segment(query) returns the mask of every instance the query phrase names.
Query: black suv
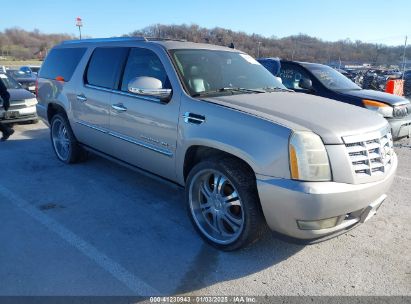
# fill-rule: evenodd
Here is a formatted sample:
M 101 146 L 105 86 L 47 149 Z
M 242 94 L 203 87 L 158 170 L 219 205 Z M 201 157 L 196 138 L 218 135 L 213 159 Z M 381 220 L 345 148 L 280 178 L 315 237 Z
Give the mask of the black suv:
M 329 66 L 314 63 L 280 60 L 281 67 L 278 75 L 281 79 L 284 86 L 297 92 L 316 95 L 340 101 L 372 110 L 378 112 L 388 120 L 391 126 L 393 138 L 398 139 L 404 137 L 410 137 L 411 133 L 411 105 L 409 101 L 402 97 L 378 91 L 362 89 L 348 78 Z M 257 60 L 271 72 L 272 72 L 264 59 Z

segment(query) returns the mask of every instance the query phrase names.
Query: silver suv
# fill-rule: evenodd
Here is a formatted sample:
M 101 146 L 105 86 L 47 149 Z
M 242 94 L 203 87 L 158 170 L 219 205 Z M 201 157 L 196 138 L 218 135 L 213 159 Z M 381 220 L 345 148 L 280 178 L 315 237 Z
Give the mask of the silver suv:
M 195 228 L 206 241 L 223 250 L 234 250 L 258 239 L 267 224 L 273 230 L 296 238 L 311 239 L 327 235 L 366 221 L 373 215 L 382 203 L 393 180 L 397 166 L 397 158 L 392 147 L 392 138 L 387 121 L 380 116 L 367 110 L 318 97 L 291 92 L 249 55 L 237 50 L 206 44 L 140 38 L 139 37 L 66 41 L 52 49 L 41 69 L 38 81 L 38 114 L 50 125 L 52 145 L 58 158 L 65 163 L 73 163 L 83 159 L 87 150 L 134 167 L 148 171 L 185 187 L 188 212 Z

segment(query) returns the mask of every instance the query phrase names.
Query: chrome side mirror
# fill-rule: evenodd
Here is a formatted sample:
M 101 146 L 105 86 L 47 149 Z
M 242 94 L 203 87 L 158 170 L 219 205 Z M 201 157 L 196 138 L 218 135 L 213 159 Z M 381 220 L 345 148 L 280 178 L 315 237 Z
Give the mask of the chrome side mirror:
M 128 92 L 139 95 L 151 97 L 158 98 L 162 100 L 169 100 L 172 95 L 172 89 L 163 89 L 162 82 L 158 79 L 151 77 L 142 76 L 140 77 L 136 77 L 130 80 L 128 84 Z

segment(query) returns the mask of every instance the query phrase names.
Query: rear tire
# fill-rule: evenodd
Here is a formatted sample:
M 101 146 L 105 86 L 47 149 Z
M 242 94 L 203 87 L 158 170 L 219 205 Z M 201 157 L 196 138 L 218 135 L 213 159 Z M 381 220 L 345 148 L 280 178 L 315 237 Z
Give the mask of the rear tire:
M 86 153 L 82 147 L 78 143 L 73 133 L 67 118 L 64 114 L 58 113 L 53 116 L 51 120 L 50 134 L 52 143 L 53 149 L 58 159 L 64 163 L 69 164 L 76 163 L 85 159 L 86 157 Z
M 258 240 L 264 233 L 266 226 L 257 191 L 254 173 L 239 160 L 229 158 L 215 158 L 203 161 L 194 166 L 188 176 L 186 186 L 186 200 L 189 216 L 196 230 L 205 241 L 217 248 L 226 251 L 232 251 L 248 245 Z

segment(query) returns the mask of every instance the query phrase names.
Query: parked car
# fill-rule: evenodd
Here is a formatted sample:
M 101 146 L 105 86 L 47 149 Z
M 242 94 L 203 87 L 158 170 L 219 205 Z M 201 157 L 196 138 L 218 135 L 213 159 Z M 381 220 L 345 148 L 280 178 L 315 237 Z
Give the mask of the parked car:
M 52 146 L 58 159 L 65 163 L 73 163 L 84 159 L 84 151 L 90 151 L 135 168 L 140 168 L 185 187 L 188 212 L 195 228 L 205 240 L 220 249 L 233 250 L 251 243 L 260 237 L 266 224 L 273 230 L 296 238 L 311 239 L 337 232 L 368 220 L 381 205 L 394 178 L 397 166 L 397 158 L 393 149 L 391 133 L 387 121 L 375 113 L 346 104 L 313 96 L 291 92 L 252 57 L 238 50 L 207 44 L 173 41 L 165 41 L 134 37 L 129 38 L 95 39 L 64 42 L 51 50 L 42 66 L 38 80 L 38 113 L 50 127 Z
M 8 71 L 7 69 L 7 74 L 21 84 L 22 87 L 27 90 L 34 94 L 35 94 L 35 84 L 37 79 L 37 75 L 33 73 L 28 73 L 24 71 L 18 70 L 13 70 L 9 69 Z
M 37 117 L 36 108 L 37 100 L 35 95 L 22 88 L 20 84 L 6 74 L 0 72 L 0 78 L 3 82 L 7 88 L 10 95 L 10 108 L 6 113 L 3 108 L 4 107 L 0 107 L 0 120 L 5 123 L 15 123 L 31 121 L 32 123 L 36 123 L 38 118 Z M 0 97 L 1 105 L 2 103 L 1 99 Z
M 24 66 L 20 67 L 21 72 L 22 71 L 26 71 L 28 73 L 32 73 L 36 75 L 37 75 L 39 71 L 41 66 L 35 65 L 31 65 L 29 66 Z
M 407 97 L 411 97 L 411 70 L 409 70 L 404 72 L 404 78 L 403 76 L 404 82 L 404 95 Z
M 411 136 L 411 105 L 409 101 L 403 97 L 372 90 L 364 90 L 349 79 L 340 73 L 328 66 L 320 64 L 291 61 L 286 61 L 282 60 L 280 76 L 285 86 L 297 92 L 320 96 L 340 101 L 369 109 L 378 113 L 385 117 L 390 124 L 394 140 L 395 139 Z

